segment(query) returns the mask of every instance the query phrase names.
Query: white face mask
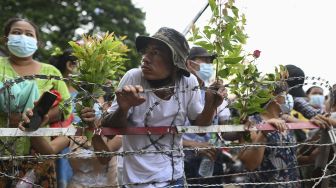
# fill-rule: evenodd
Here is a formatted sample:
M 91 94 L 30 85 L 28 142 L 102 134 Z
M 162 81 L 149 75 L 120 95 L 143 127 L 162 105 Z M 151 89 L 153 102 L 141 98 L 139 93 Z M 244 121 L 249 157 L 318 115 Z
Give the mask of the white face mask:
M 310 98 L 310 104 L 315 107 L 322 108 L 324 104 L 324 101 L 325 99 L 323 95 L 311 95 Z
M 330 118 L 335 119 L 336 119 L 336 112 L 332 112 L 331 114 L 330 112 Z

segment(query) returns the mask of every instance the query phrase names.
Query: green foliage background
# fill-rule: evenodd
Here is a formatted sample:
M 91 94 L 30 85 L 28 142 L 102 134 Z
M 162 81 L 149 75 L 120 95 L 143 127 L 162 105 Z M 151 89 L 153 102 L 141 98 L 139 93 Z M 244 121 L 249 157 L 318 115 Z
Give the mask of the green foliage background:
M 127 68 L 136 67 L 139 62 L 139 58 L 134 49 L 134 42 L 137 35 L 141 35 L 146 33 L 144 23 L 145 13 L 134 6 L 130 0 L 57 0 L 1 0 L 0 5 L 1 9 L 0 14 L 0 24 L 4 24 L 10 17 L 19 17 L 26 18 L 36 23 L 40 28 L 41 40 L 44 45 L 36 54 L 36 58 L 41 61 L 47 62 L 53 47 L 57 46 L 63 49 L 69 47 L 68 42 L 72 40 L 76 40 L 80 39 L 80 35 L 75 35 L 75 30 L 79 28 L 84 28 L 88 25 L 94 26 L 89 28 L 87 34 L 92 34 L 98 32 L 104 32 L 108 31 L 113 32 L 117 35 L 129 37 L 125 41 L 126 45 L 131 49 L 128 53 L 130 61 Z M 4 44 L 0 44 L 0 49 L 5 49 Z

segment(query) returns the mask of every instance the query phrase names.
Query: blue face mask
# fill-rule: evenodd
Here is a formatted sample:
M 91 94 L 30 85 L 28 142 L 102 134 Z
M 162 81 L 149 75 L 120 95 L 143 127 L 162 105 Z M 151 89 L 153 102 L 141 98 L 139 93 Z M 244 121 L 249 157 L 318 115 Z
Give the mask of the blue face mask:
M 9 35 L 8 38 L 7 46 L 10 52 L 14 55 L 18 57 L 28 57 L 34 54 L 37 49 L 37 41 L 35 38 L 26 36 L 27 35 Z
M 324 97 L 323 95 L 311 95 L 310 98 L 310 103 L 312 106 L 320 108 L 323 107 L 325 98 Z
M 282 104 L 280 104 L 280 108 L 282 112 L 283 113 L 288 114 L 292 111 L 294 106 L 294 102 L 293 98 L 290 94 L 286 94 L 282 96 L 285 98 L 285 102 Z
M 214 69 L 214 68 L 212 64 L 204 63 L 200 63 L 200 70 L 196 72 L 197 76 L 203 81 L 205 82 L 209 81 L 212 75 L 213 75 Z

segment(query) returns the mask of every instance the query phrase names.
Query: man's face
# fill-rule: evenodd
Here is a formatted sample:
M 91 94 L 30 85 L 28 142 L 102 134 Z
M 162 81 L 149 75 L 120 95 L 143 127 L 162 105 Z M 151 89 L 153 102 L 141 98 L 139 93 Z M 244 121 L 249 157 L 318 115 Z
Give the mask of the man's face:
M 172 56 L 169 47 L 160 42 L 153 40 L 151 41 L 150 41 L 146 48 L 141 51 L 142 55 L 142 61 L 141 68 L 145 79 L 150 80 L 158 80 L 167 78 L 168 76 L 172 74 L 173 68 Z
M 195 72 L 200 70 L 200 65 L 201 63 L 212 64 L 211 58 L 209 57 L 197 57 L 192 61 L 191 61 L 190 65 L 190 69 L 191 69 Z

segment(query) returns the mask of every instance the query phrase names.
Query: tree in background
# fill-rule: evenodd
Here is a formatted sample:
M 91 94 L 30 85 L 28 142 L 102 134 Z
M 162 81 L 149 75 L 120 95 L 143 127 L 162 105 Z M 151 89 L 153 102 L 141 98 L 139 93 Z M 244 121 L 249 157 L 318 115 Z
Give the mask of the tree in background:
M 7 19 L 14 17 L 28 18 L 37 24 L 40 28 L 43 47 L 38 50 L 37 59 L 46 62 L 52 50 L 56 46 L 63 49 L 69 47 L 68 42 L 72 40 L 79 40 L 82 34 L 90 34 L 109 31 L 113 32 L 117 35 L 122 36 L 126 35 L 128 37 L 125 42 L 131 50 L 129 52 L 130 64 L 128 64 L 128 68 L 137 66 L 139 61 L 134 46 L 134 42 L 137 35 L 141 34 L 145 34 L 145 28 L 144 23 L 145 14 L 139 9 L 134 6 L 130 0 L 57 0 L 28 0 L 23 1 L 7 0 L 0 2 L 0 6 L 2 10 L 0 13 L 0 22 L 3 26 Z M 4 44 L 1 44 L 0 48 L 4 50 Z

